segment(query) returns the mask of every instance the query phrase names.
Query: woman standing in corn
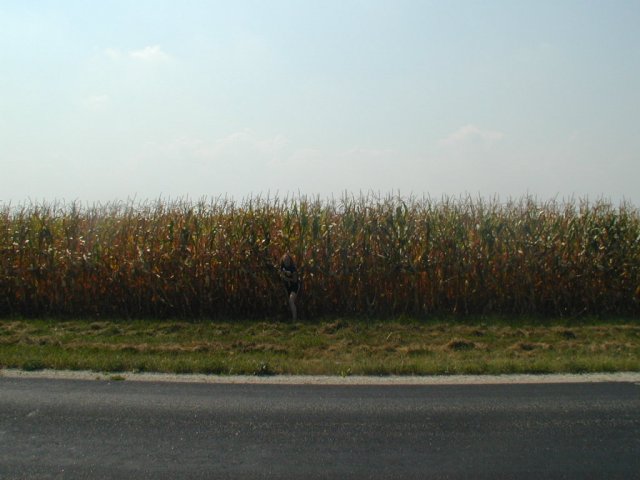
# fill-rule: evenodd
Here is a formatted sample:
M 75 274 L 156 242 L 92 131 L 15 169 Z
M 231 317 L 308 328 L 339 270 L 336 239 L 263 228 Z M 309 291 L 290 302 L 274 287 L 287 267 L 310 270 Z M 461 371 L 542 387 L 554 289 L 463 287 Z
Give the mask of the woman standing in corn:
M 297 320 L 296 298 L 300 288 L 300 284 L 297 270 L 295 264 L 291 255 L 287 252 L 282 256 L 280 266 L 280 274 L 283 280 L 287 292 L 289 305 L 292 313 L 293 322 Z

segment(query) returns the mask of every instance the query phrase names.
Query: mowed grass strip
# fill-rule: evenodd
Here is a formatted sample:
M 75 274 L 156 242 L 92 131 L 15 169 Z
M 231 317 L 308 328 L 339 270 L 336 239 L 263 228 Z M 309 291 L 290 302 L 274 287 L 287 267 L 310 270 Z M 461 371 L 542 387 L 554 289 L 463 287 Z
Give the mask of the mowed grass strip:
M 273 375 L 278 374 L 367 375 L 498 374 L 515 373 L 562 373 L 640 371 L 640 325 L 635 320 L 571 322 L 518 319 L 446 319 L 422 321 L 403 318 L 396 320 L 378 320 L 334 319 L 310 323 L 292 323 L 264 321 L 229 322 L 131 321 L 61 321 L 0 319 L 0 368 L 90 370 L 104 372 L 139 371 L 185 373 Z

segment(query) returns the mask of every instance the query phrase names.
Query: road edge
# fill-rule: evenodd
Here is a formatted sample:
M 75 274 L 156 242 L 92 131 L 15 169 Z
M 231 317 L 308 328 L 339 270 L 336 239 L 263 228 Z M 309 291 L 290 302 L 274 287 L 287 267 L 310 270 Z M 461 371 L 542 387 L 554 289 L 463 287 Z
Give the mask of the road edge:
M 583 374 L 516 374 L 494 375 L 450 375 L 428 376 L 328 376 L 296 375 L 250 376 L 231 376 L 196 374 L 180 374 L 124 372 L 111 373 L 107 372 L 56 370 L 47 370 L 27 371 L 15 369 L 0 369 L 0 378 L 25 379 L 92 380 L 151 382 L 225 384 L 265 384 L 288 385 L 484 385 L 507 384 L 543 384 L 566 383 L 594 383 L 613 382 L 640 383 L 640 372 L 593 373 Z

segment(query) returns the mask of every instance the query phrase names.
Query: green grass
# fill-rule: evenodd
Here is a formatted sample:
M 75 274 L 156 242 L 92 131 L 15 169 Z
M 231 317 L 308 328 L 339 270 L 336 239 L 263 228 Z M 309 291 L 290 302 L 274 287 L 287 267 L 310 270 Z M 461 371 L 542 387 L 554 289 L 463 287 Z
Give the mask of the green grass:
M 408 317 L 395 320 L 332 319 L 323 321 L 290 323 L 270 321 L 223 322 L 137 321 L 99 321 L 85 320 L 61 321 L 8 319 L 0 320 L 0 367 L 29 370 L 48 369 L 90 370 L 104 372 L 155 372 L 269 375 L 280 374 L 361 375 L 424 375 L 640 371 L 640 322 L 633 319 L 609 320 L 557 320 L 486 318 L 448 318 L 419 321 Z

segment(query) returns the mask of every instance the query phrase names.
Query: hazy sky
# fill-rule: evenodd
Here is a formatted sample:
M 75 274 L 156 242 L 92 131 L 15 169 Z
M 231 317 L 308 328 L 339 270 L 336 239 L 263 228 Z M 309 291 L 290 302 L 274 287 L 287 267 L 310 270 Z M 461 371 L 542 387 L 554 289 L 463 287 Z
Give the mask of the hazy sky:
M 485 0 L 469 1 L 338 0 L 306 1 L 42 1 L 0 0 L 0 203 L 62 199 L 86 202 L 136 198 L 147 199 L 228 195 L 238 198 L 269 192 L 328 195 L 369 190 L 423 196 L 459 195 L 517 197 L 529 193 L 542 199 L 590 196 L 640 203 L 640 1 Z

